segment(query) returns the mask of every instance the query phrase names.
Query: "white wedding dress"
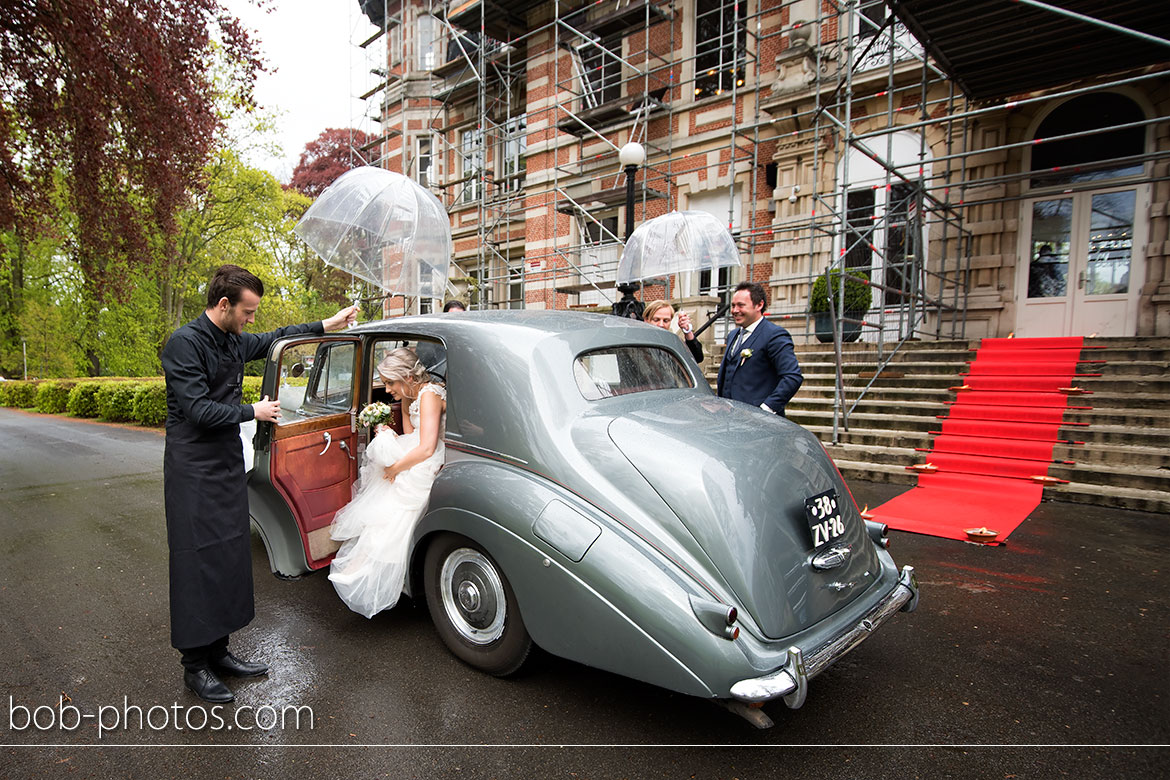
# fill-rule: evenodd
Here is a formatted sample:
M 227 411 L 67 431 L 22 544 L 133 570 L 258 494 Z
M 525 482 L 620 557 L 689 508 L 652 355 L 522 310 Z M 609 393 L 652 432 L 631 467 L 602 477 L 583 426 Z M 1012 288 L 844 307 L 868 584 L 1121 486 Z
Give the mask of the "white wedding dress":
M 419 400 L 425 391 L 446 400 L 445 387 L 435 384 L 425 384 L 409 407 L 409 417 L 414 429 L 410 434 L 398 435 L 387 428 L 376 435 L 367 447 L 353 499 L 334 516 L 330 537 L 343 542 L 332 563 L 329 576 L 338 594 L 350 609 L 368 618 L 396 604 L 404 586 L 409 544 L 413 531 L 428 503 L 433 482 L 444 461 L 445 411 L 440 418 L 439 439 L 435 451 L 429 458 L 401 473 L 392 482 L 384 478 L 384 467 L 391 465 L 419 443 Z

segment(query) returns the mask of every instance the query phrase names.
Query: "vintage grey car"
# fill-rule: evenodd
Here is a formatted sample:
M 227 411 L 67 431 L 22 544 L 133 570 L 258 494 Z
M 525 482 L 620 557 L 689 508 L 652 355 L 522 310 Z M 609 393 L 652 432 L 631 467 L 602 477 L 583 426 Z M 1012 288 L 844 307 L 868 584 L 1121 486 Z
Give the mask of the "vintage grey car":
M 337 545 L 329 539 L 330 518 L 348 500 L 368 434 L 355 417 L 367 402 L 387 399 L 373 368 L 388 349 L 410 345 L 448 386 L 446 460 L 414 535 L 407 594 L 424 596 L 439 634 L 456 656 L 486 672 L 502 675 L 518 670 L 533 643 L 553 654 L 694 696 L 754 704 L 782 697 L 791 708 L 803 704 L 809 680 L 865 639 L 896 612 L 915 609 L 919 592 L 912 567 L 895 568 L 884 526 L 863 519 L 840 474 L 816 438 L 800 426 L 747 405 L 716 397 L 676 335 L 618 317 L 567 312 L 501 311 L 407 317 L 362 325 L 341 334 L 287 338 L 273 345 L 263 379 L 263 393 L 281 400 L 283 420 L 258 425 L 250 487 L 251 512 L 277 576 L 295 576 L 328 566 Z

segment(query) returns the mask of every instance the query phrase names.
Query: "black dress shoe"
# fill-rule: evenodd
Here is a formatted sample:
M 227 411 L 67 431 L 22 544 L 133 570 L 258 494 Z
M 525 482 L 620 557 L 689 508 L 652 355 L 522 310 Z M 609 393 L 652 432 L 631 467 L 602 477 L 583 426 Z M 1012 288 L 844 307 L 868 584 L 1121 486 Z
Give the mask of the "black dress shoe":
M 195 671 L 187 670 L 184 674 L 184 684 L 202 700 L 214 703 L 226 703 L 234 700 L 234 694 L 210 669 L 202 669 Z
M 250 677 L 263 675 L 267 673 L 269 667 L 265 664 L 245 661 L 237 658 L 229 652 L 219 659 L 212 662 L 212 666 L 215 671 L 223 675 L 239 677 Z

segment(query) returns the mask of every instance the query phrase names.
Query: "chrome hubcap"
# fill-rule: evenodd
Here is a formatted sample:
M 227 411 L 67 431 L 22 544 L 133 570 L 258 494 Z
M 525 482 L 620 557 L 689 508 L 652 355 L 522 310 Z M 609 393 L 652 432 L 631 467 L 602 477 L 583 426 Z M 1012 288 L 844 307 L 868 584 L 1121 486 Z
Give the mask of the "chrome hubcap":
M 459 548 L 451 553 L 444 561 L 440 575 L 441 591 L 444 609 L 450 623 L 462 637 L 473 644 L 486 645 L 498 640 L 503 633 L 506 614 L 506 597 L 501 579 L 493 564 L 479 551 L 468 548 Z
M 474 612 L 478 610 L 480 605 L 480 597 L 478 589 L 474 583 L 464 581 L 458 585 L 458 597 L 460 605 L 465 612 Z

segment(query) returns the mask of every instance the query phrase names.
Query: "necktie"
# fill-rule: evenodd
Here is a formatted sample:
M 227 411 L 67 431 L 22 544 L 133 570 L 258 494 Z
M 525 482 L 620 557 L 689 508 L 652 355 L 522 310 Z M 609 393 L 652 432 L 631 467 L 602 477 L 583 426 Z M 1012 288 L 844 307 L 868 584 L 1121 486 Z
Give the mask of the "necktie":
M 747 331 L 743 328 L 741 328 L 739 333 L 736 338 L 731 353 L 733 357 L 737 355 L 745 339 Z

